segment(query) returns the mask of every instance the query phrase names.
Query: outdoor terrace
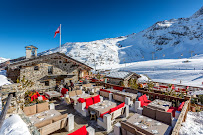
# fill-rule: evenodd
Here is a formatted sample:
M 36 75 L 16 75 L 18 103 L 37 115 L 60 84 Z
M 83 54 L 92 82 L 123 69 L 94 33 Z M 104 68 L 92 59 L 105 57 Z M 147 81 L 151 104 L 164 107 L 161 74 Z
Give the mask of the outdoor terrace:
M 42 100 L 48 98 L 51 102 L 50 107 L 51 111 L 56 111 L 53 113 L 60 113 L 64 118 L 54 125 L 52 122 L 52 127 L 59 125 L 61 126 L 57 129 L 54 129 L 53 132 L 49 131 L 52 134 L 67 134 L 76 131 L 85 125 L 86 127 L 90 127 L 94 129 L 96 135 L 113 133 L 117 135 L 123 132 L 131 131 L 128 124 L 139 123 L 143 124 L 149 127 L 151 131 L 145 131 L 145 128 L 141 129 L 141 132 L 147 134 L 152 131 L 152 124 L 150 124 L 150 121 L 146 122 L 146 120 L 151 119 L 155 123 L 159 122 L 162 123 L 163 127 L 166 127 L 165 131 L 161 131 L 155 126 L 153 130 L 156 130 L 162 134 L 163 133 L 168 132 L 166 133 L 178 134 L 181 124 L 186 118 L 187 111 L 189 110 L 190 101 L 190 97 L 175 97 L 157 92 L 153 92 L 145 89 L 136 89 L 128 88 L 117 86 L 110 84 L 103 84 L 96 84 L 102 86 L 94 86 L 90 84 L 83 85 L 82 90 L 78 90 L 70 92 L 65 91 L 61 92 L 64 98 L 62 98 L 54 92 L 52 92 L 53 95 L 49 95 L 49 92 L 40 93 L 38 99 Z M 87 101 L 86 100 L 88 98 L 96 98 L 98 93 L 100 96 L 100 101 L 86 108 Z M 112 107 L 117 107 L 123 103 L 125 103 L 125 105 L 115 110 L 111 112 L 105 113 L 102 119 L 101 114 L 108 106 L 111 111 Z M 179 103 L 186 102 L 182 106 L 178 113 L 177 108 L 175 109 L 177 105 L 176 100 Z M 97 119 L 90 120 L 91 116 L 91 111 L 96 112 Z M 169 113 L 164 113 L 163 117 L 157 118 L 156 113 L 168 112 L 171 109 Z M 42 129 L 44 127 L 37 127 L 40 129 L 39 132 L 45 134 L 46 128 Z M 85 103 L 78 100 L 80 97 L 85 99 Z M 168 121 L 164 121 L 165 117 L 164 116 L 165 114 L 169 117 Z M 133 131 L 137 132 L 138 127 L 133 127 Z M 105 102 L 113 104 L 116 104 L 113 106 L 109 106 Z M 61 124 L 59 124 L 64 122 L 63 120 L 68 123 L 67 125 Z M 33 119 L 29 114 L 27 119 Z M 168 127 L 172 127 L 170 131 L 167 132 Z M 45 114 L 49 109 L 43 110 L 41 112 L 45 111 Z M 172 121 L 172 117 L 176 119 L 175 121 Z M 41 106 L 41 103 L 38 103 L 37 106 Z M 140 121 L 133 121 L 134 118 Z M 127 122 L 127 130 L 126 127 L 125 122 Z M 146 99 L 144 102 L 141 98 Z M 150 113 L 154 113 L 153 117 Z M 51 97 L 54 95 L 58 97 Z M 138 119 L 143 117 L 145 119 Z M 44 108 L 48 108 L 45 105 Z M 70 126 L 74 124 L 74 126 Z M 43 108 L 43 106 L 40 107 Z M 25 112 L 25 106 L 24 111 Z

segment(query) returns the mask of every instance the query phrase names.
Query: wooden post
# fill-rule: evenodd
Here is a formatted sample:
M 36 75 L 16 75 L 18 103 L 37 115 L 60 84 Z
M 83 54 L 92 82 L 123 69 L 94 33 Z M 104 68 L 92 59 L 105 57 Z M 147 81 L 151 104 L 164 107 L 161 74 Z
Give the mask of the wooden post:
M 13 94 L 9 94 L 8 98 L 7 96 L 7 101 L 4 107 L 2 113 L 1 111 L 0 120 L 0 130 L 2 126 L 5 119 L 5 117 L 7 113 L 7 111 L 9 107 L 11 100 L 13 96 Z

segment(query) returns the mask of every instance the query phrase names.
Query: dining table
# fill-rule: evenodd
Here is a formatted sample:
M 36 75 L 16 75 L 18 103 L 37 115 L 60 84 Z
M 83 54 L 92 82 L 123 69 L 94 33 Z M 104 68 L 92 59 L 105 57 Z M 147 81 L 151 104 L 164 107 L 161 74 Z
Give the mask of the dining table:
M 132 126 L 139 131 L 140 131 L 145 134 L 149 134 L 153 135 L 151 134 L 164 135 L 169 135 L 171 133 L 172 127 L 168 125 L 158 121 L 142 115 L 137 113 L 134 114 L 134 115 L 129 118 L 126 122 L 128 124 L 131 126 Z
M 111 89 L 103 89 L 109 91 L 110 93 L 114 93 L 119 92 L 119 90 Z
M 28 116 L 32 124 L 36 124 L 42 121 L 50 119 L 56 116 L 58 116 L 62 114 L 58 111 L 54 109 L 50 109 L 52 110 L 49 110 L 42 112 L 29 116 Z
M 129 97 L 131 100 L 132 101 L 134 102 L 135 100 L 136 102 L 137 94 L 127 92 L 119 91 L 117 92 L 116 93 L 121 95 L 125 97 Z
M 170 108 L 168 107 L 172 106 L 172 102 L 162 100 L 158 99 L 155 99 L 155 100 L 148 104 L 147 106 L 152 108 L 155 109 L 163 111 L 167 112 L 166 111 Z
M 51 91 L 43 93 L 50 99 L 55 97 L 59 98 L 57 97 L 61 97 L 61 93 L 56 91 Z
M 93 111 L 96 112 L 96 115 L 98 119 L 101 113 L 102 114 L 108 111 L 112 108 L 117 106 L 118 105 L 114 102 L 108 100 L 104 100 L 104 101 L 94 104 L 88 107 L 89 111 Z

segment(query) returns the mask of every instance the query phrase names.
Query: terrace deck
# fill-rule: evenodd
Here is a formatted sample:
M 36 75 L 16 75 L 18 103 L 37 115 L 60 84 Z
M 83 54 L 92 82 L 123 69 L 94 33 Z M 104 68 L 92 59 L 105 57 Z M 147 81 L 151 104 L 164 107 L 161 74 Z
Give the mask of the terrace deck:
M 96 121 L 94 120 L 90 120 L 90 117 L 85 117 L 81 115 L 74 109 L 72 105 L 66 105 L 60 101 L 54 101 L 55 107 L 55 109 L 63 114 L 67 113 L 70 114 L 70 113 L 74 115 L 75 115 L 74 120 L 75 120 L 74 125 L 74 130 L 70 132 L 65 131 L 65 129 L 60 130 L 53 133 L 50 135 L 67 135 L 67 134 L 72 132 L 80 128 L 85 125 L 88 127 L 89 126 L 93 127 L 95 130 L 95 135 L 105 135 L 108 133 L 105 130 L 98 126 Z M 120 121 L 126 120 L 126 118 L 117 118 L 114 123 L 114 124 Z M 129 118 L 135 113 L 131 112 L 130 111 L 128 119 Z

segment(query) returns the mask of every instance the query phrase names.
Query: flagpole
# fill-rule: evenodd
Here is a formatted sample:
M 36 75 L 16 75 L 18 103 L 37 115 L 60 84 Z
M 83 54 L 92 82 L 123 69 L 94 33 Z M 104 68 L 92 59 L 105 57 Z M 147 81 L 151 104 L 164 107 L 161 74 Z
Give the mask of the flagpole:
M 60 25 L 60 53 L 61 51 L 61 23 Z

